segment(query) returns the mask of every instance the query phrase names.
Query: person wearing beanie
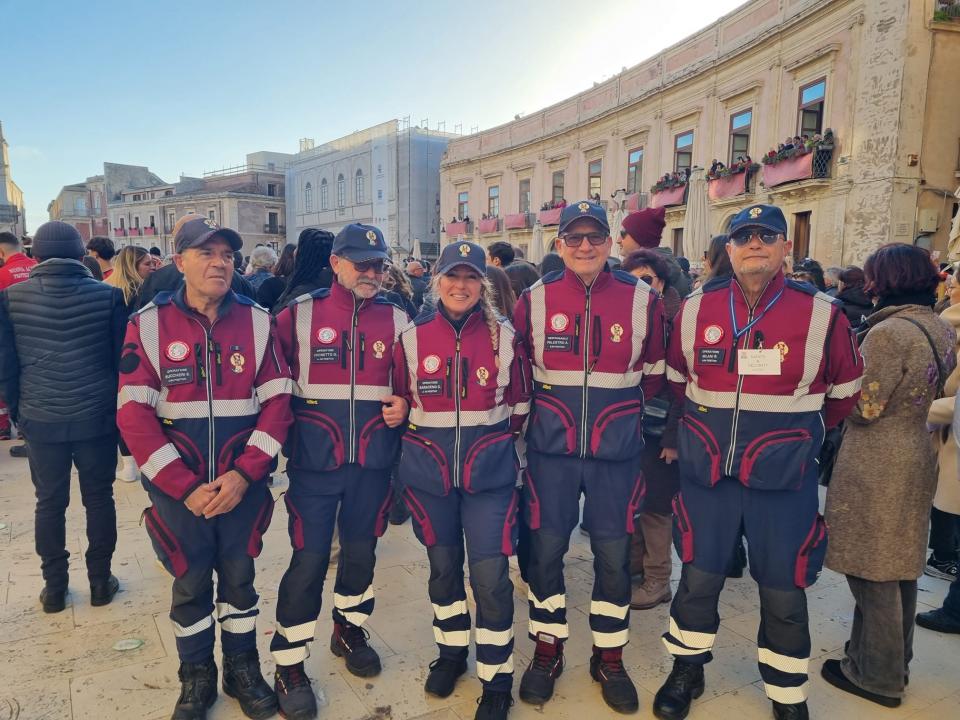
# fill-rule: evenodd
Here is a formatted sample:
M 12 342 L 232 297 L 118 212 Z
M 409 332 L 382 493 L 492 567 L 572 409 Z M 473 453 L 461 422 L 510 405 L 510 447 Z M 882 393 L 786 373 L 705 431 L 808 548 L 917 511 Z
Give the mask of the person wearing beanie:
M 31 245 L 38 263 L 29 278 L 0 292 L 0 393 L 26 440 L 31 473 L 36 492 L 35 541 L 45 585 L 39 597 L 45 613 L 61 612 L 65 607 L 68 584 L 65 514 L 69 502 L 71 466 L 76 465 L 86 518 L 87 548 L 85 560 L 93 605 L 108 605 L 120 586 L 110 570 L 117 537 L 116 514 L 112 487 L 116 466 L 117 431 L 116 412 L 119 357 L 126 320 L 126 309 L 121 290 L 95 280 L 80 261 L 86 252 L 80 234 L 72 225 L 54 221 L 40 226 Z
M 669 285 L 676 289 L 681 298 L 687 297 L 691 289 L 690 277 L 684 273 L 669 247 L 660 247 L 663 230 L 665 226 L 665 207 L 648 208 L 629 214 L 623 219 L 618 242 L 621 257 L 625 258 L 636 250 L 646 248 L 653 249 L 665 256 L 670 266 Z

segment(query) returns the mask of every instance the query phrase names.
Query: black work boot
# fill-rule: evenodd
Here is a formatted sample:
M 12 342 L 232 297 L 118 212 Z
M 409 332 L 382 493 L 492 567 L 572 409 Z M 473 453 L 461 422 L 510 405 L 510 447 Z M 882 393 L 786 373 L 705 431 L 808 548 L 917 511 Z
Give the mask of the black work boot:
M 44 613 L 57 613 L 63 611 L 66 605 L 66 597 L 67 591 L 65 588 L 60 590 L 45 586 L 42 590 L 39 596 Z
M 120 588 L 118 579 L 111 574 L 107 579 L 91 583 L 91 606 L 103 606 L 109 604 Z
M 775 720 L 809 720 L 809 715 L 806 702 L 791 704 L 783 704 L 772 700 L 773 712 Z
M 178 671 L 178 675 L 181 682 L 181 692 L 174 710 L 171 720 L 205 720 L 207 711 L 214 703 L 217 697 L 217 668 L 212 658 L 202 663 L 181 663 Z
M 264 679 L 260 669 L 259 657 L 256 649 L 233 655 L 225 655 L 223 659 L 223 675 L 222 686 L 225 693 L 239 702 L 242 712 L 253 720 L 264 720 L 275 715 L 278 709 L 277 697 Z
M 549 701 L 553 695 L 555 680 L 562 674 L 564 662 L 563 657 L 563 642 L 558 638 L 547 633 L 538 633 L 534 657 L 522 677 L 519 692 L 520 698 L 525 702 L 532 704 L 541 705 Z
M 627 674 L 622 661 L 622 648 L 601 649 L 594 647 L 590 663 L 590 674 L 594 680 L 601 683 L 603 697 L 608 706 L 617 712 L 624 713 L 632 713 L 637 711 L 639 706 L 638 696 L 634 684 Z
M 704 690 L 704 673 L 703 666 L 675 659 L 673 668 L 665 683 L 656 694 L 653 707 L 654 715 L 662 720 L 683 720 L 687 716 L 692 700 L 701 696 Z
M 293 665 L 285 666 L 278 665 L 276 669 L 274 690 L 278 701 L 281 716 L 290 720 L 311 720 L 317 717 L 317 705 L 310 681 L 304 670 L 304 664 L 301 662 Z
M 410 516 L 410 512 L 405 503 L 399 495 L 398 497 L 394 498 L 389 514 L 389 521 L 391 525 L 403 525 Z
M 378 675 L 381 671 L 381 663 L 378 653 L 368 644 L 369 634 L 364 628 L 347 623 L 342 624 L 335 622 L 330 644 L 331 651 L 334 655 L 344 658 L 348 670 L 354 675 L 360 677 L 372 677 Z
M 466 657 L 452 658 L 442 656 L 429 664 L 430 671 L 425 684 L 425 691 L 429 694 L 442 698 L 446 698 L 453 692 L 457 679 L 467 671 Z
M 510 709 L 514 703 L 510 691 L 505 691 L 501 692 L 484 689 L 481 698 L 478 699 L 478 706 L 475 716 L 475 720 L 506 720 Z

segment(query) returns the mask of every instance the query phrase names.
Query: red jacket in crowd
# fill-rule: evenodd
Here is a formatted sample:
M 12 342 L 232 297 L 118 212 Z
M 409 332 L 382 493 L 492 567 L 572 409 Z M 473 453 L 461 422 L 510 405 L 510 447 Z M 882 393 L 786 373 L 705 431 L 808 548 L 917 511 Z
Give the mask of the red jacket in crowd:
M 0 270 L 0 291 L 28 278 L 32 268 L 37 265 L 37 261 L 21 253 L 16 253 L 7 258 Z

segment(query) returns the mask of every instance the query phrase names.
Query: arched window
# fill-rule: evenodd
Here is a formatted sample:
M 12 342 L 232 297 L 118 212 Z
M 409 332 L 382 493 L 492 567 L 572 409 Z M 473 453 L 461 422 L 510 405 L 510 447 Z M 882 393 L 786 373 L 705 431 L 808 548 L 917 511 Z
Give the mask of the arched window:
M 304 193 L 304 201 L 305 211 L 312 212 L 313 206 L 313 190 L 311 182 L 307 182 L 305 186 Z
M 341 174 L 338 176 L 337 185 L 338 207 L 341 208 L 345 207 L 345 177 Z
M 355 190 L 356 204 L 364 204 L 364 177 L 361 169 L 356 170 L 355 183 Z
M 320 210 L 329 210 L 328 184 L 325 178 L 321 180 L 320 187 Z

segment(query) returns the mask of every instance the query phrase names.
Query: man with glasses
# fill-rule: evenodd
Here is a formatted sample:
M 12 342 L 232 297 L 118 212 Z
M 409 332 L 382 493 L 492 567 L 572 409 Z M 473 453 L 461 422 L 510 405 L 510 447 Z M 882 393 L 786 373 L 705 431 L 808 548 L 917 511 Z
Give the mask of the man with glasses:
M 826 549 L 826 527 L 819 513 L 817 460 L 826 429 L 837 425 L 858 402 L 863 365 L 848 323 L 838 303 L 808 284 L 785 280 L 781 267 L 791 249 L 784 215 L 776 206 L 756 205 L 744 209 L 732 219 L 727 250 L 735 275 L 715 278 L 685 300 L 675 322 L 668 354 L 667 378 L 685 403 L 678 439 L 681 491 L 674 499 L 675 535 L 683 567 L 663 643 L 675 658 L 672 672 L 655 697 L 654 712 L 658 718 L 679 719 L 687 716 L 691 701 L 704 692 L 704 664 L 710 661 L 720 619 L 716 609 L 731 558 L 743 535 L 748 542 L 750 572 L 758 584 L 761 607 L 758 640 L 759 669 L 776 719 L 805 719 L 810 640 L 805 590 L 817 580 Z
M 392 393 L 393 345 L 409 319 L 404 311 L 379 295 L 389 253 L 381 231 L 369 225 L 349 224 L 334 238 L 330 265 L 337 279 L 331 286 L 297 298 L 277 316 L 278 335 L 294 379 L 292 407 L 296 421 L 285 451 L 290 488 L 285 495 L 293 554 L 280 585 L 277 606 L 277 629 L 270 646 L 276 664 L 275 687 L 283 717 L 300 720 L 317 716 L 316 700 L 303 666 L 321 607 L 321 598 L 334 531 L 339 527 L 341 550 L 334 589 L 331 652 L 345 659 L 348 671 L 359 677 L 373 677 L 381 672 L 380 656 L 367 642 L 368 634 L 362 626 L 374 609 L 373 579 L 377 539 L 384 532 L 391 503 L 390 474 L 399 449 L 400 425 L 407 415 L 407 402 Z
M 528 469 L 524 477 L 524 511 L 530 528 L 529 591 L 529 635 L 536 642 L 535 657 L 521 679 L 520 696 L 526 703 L 543 704 L 552 697 L 555 681 L 563 669 L 563 645 L 569 634 L 562 561 L 579 518 L 581 493 L 585 496 L 583 526 L 589 532 L 594 558 L 595 577 L 589 620 L 593 641 L 590 675 L 601 684 L 605 702 L 620 713 L 637 711 L 637 692 L 623 666 L 622 650 L 628 639 L 631 584 L 628 568 L 630 537 L 645 490 L 641 469 L 643 395 L 656 393 L 662 385 L 665 370 L 662 302 L 656 292 L 627 273 L 604 271 L 612 246 L 606 211 L 599 205 L 585 201 L 566 206 L 561 216 L 556 247 L 566 269 L 547 275 L 523 293 L 515 309 L 514 323 L 532 358 L 534 384 L 532 413 L 527 432 Z

